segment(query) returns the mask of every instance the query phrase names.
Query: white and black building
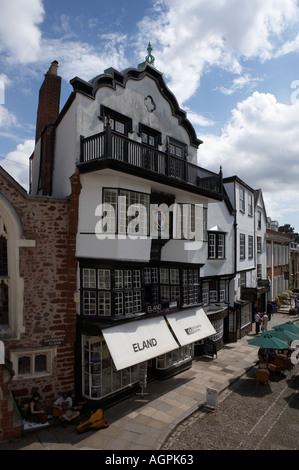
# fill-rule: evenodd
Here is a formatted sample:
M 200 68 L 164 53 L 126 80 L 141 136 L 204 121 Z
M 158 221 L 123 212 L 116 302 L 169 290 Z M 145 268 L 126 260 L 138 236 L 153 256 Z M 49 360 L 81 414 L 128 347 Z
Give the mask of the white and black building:
M 122 72 L 111 68 L 87 82 L 77 77 L 70 81 L 73 91 L 54 123 L 45 126 L 31 159 L 31 194 L 44 194 L 61 199 L 70 197 L 76 178 L 78 182 L 78 204 L 74 214 L 78 219 L 76 239 L 77 291 L 73 293 L 77 303 L 77 334 L 75 382 L 77 395 L 102 403 L 112 402 L 138 386 L 143 376 L 146 363 L 148 376 L 165 377 L 191 366 L 195 343 L 218 333 L 213 325 L 219 316 L 218 310 L 208 312 L 209 304 L 228 301 L 230 273 L 222 271 L 220 277 L 216 272 L 226 249 L 231 252 L 231 238 L 227 244 L 227 228 L 208 223 L 210 206 L 224 199 L 222 172 L 215 173 L 197 166 L 197 152 L 200 144 L 193 127 L 165 82 L 161 73 L 148 60 L 136 68 L 130 68 Z M 203 268 L 209 258 L 212 265 L 206 282 L 203 277 Z M 50 69 L 50 74 L 57 75 L 57 63 Z M 220 307 L 222 322 L 227 304 Z M 47 143 L 48 155 L 44 150 L 43 140 Z

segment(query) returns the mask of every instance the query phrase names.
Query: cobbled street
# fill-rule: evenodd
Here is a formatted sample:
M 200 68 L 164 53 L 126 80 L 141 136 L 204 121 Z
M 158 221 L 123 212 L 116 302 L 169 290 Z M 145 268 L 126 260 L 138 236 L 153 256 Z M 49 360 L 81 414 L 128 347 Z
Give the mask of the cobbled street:
M 179 425 L 163 446 L 163 450 L 299 450 L 299 400 L 298 391 L 299 387 L 298 364 L 292 371 L 280 374 L 270 382 L 269 386 L 260 384 L 256 387 L 253 370 L 236 382 L 232 390 L 224 392 L 215 411 L 200 410 Z

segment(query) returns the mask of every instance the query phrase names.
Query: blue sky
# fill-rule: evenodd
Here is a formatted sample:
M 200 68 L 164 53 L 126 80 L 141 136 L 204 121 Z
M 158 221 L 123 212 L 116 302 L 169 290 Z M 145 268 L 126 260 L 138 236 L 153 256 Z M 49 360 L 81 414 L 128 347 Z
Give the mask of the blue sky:
M 131 66 L 135 67 L 145 59 L 148 42 L 152 44 L 156 68 L 163 73 L 167 84 L 195 127 L 198 137 L 204 141 L 198 151 L 198 164 L 218 173 L 221 164 L 225 177 L 236 175 L 254 189 L 262 188 L 267 214 L 282 225 L 287 222 L 299 232 L 299 7 L 298 0 L 169 0 L 56 0 L 1 0 L 0 31 L 0 164 L 23 186 L 28 187 L 28 160 L 33 150 L 38 92 L 44 76 L 53 60 L 59 61 L 59 73 L 62 77 L 62 107 L 72 90 L 68 80 L 76 76 L 88 80 L 111 66 L 119 70 Z

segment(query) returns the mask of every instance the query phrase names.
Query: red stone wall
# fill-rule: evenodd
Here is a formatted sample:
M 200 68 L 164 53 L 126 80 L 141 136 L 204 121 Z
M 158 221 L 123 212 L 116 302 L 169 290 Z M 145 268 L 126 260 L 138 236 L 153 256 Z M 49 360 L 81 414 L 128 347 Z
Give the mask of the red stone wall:
M 18 405 L 28 401 L 34 391 L 39 391 L 44 400 L 55 400 L 61 391 L 74 391 L 74 346 L 76 335 L 76 305 L 74 301 L 74 294 L 77 289 L 77 265 L 75 257 L 75 253 L 78 211 L 78 199 L 81 188 L 78 175 L 74 175 L 72 181 L 74 192 L 70 199 L 62 200 L 27 196 L 14 182 L 5 178 L 0 172 L 0 193 L 9 200 L 20 218 L 25 238 L 29 240 L 35 240 L 35 247 L 21 247 L 19 252 L 20 256 L 20 276 L 24 281 L 24 323 L 25 331 L 18 340 L 4 340 L 7 358 L 9 349 L 30 348 L 40 347 L 47 344 L 48 340 L 58 339 L 62 344 L 57 344 L 57 355 L 52 362 L 52 375 L 13 380 L 11 388 L 15 395 Z

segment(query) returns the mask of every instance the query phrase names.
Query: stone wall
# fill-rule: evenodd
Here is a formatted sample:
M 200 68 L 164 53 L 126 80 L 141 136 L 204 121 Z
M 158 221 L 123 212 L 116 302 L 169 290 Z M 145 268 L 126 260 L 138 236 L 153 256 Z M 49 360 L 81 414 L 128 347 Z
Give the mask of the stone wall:
M 10 351 L 48 347 L 52 347 L 54 352 L 51 366 L 52 373 L 47 375 L 20 377 L 14 377 L 11 383 L 11 388 L 19 405 L 28 401 L 34 391 L 38 391 L 47 402 L 56 399 L 60 392 L 65 391 L 74 392 L 74 347 L 76 335 L 76 305 L 74 295 L 77 289 L 77 264 L 75 256 L 78 209 L 78 199 L 81 188 L 78 175 L 74 175 L 72 179 L 74 194 L 67 199 L 59 200 L 48 197 L 28 196 L 24 190 L 2 170 L 0 174 L 0 193 L 10 204 L 20 219 L 25 239 L 35 241 L 35 247 L 19 247 L 19 274 L 24 283 L 23 331 L 18 339 L 11 339 L 4 341 L 6 358 L 10 358 Z

